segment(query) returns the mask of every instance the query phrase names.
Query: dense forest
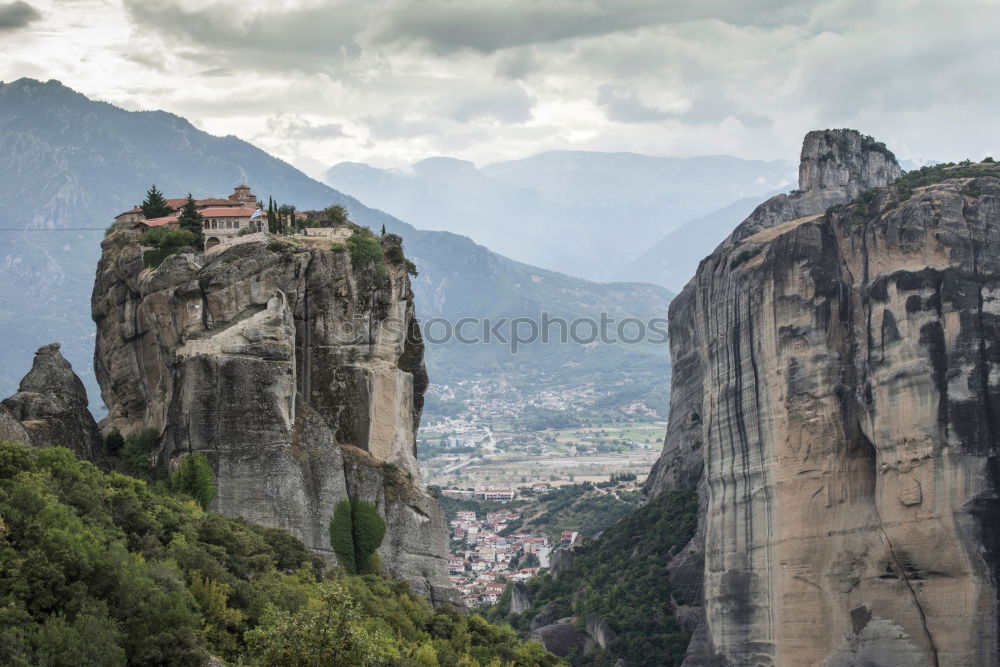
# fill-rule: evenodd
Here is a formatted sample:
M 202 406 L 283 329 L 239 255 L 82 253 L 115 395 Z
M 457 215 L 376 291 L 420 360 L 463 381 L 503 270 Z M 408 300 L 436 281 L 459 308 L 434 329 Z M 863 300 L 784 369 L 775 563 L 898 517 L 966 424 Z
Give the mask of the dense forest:
M 526 666 L 544 666 L 562 664 L 538 644 L 519 642 L 513 629 L 449 609 L 435 609 L 411 593 L 406 583 L 371 574 L 350 576 L 340 568 L 330 568 L 289 533 L 206 512 L 195 497 L 116 472 L 103 472 L 63 448 L 35 448 L 5 441 L 0 444 L 0 664 L 26 666 L 204 665 L 213 657 L 230 664 L 271 665 Z
M 620 658 L 630 665 L 678 665 L 682 662 L 689 639 L 676 622 L 671 601 L 671 582 L 666 566 L 670 554 L 682 548 L 693 536 L 696 528 L 698 503 L 695 495 L 688 490 L 678 490 L 661 495 L 642 508 L 626 516 L 605 531 L 599 539 L 590 541 L 575 550 L 576 556 L 571 565 L 552 574 L 543 574 L 527 582 L 533 605 L 521 615 L 510 614 L 509 589 L 494 607 L 484 612 L 487 618 L 497 622 L 509 622 L 524 633 L 529 630 L 532 619 L 544 610 L 551 620 L 576 616 L 577 629 L 582 630 L 588 616 L 595 614 L 605 617 L 616 636 L 604 650 L 598 647 L 585 655 L 572 653 L 566 658 L 574 665 L 613 667 Z

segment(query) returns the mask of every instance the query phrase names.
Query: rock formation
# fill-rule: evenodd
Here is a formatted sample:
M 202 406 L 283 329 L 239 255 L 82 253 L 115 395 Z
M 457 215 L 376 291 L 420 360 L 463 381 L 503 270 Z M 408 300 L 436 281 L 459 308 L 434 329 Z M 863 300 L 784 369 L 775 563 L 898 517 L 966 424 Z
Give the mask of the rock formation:
M 518 581 L 511 584 L 510 609 L 510 614 L 520 614 L 531 607 L 531 594 L 527 586 L 523 583 Z
M 1000 471 L 997 466 L 1000 401 L 1000 170 L 983 164 L 979 178 L 948 178 L 913 190 L 884 186 L 900 173 L 886 148 L 852 131 L 810 132 L 803 147 L 800 192 L 764 202 L 708 259 L 669 310 L 673 372 L 670 422 L 663 453 L 646 484 L 651 497 L 681 484 L 698 490 L 702 502 L 698 535 L 670 562 L 671 580 L 702 584 L 677 589 L 694 634 L 686 665 L 994 665 L 998 663 L 997 585 L 1000 580 Z
M 85 388 L 67 360 L 61 355 L 59 342 L 38 348 L 31 369 L 20 382 L 19 391 L 3 401 L 2 405 L 19 424 L 26 435 L 25 440 L 37 445 L 59 445 L 73 449 L 79 457 L 98 463 L 102 458 L 102 439 L 96 423 L 88 408 L 88 400 Z M 3 430 L 10 431 L 10 438 L 18 440 L 19 430 L 12 424 Z
M 387 533 L 379 553 L 385 570 L 406 580 L 435 604 L 461 602 L 447 575 L 446 527 L 441 506 L 421 489 L 414 440 L 427 382 L 420 332 L 413 314 L 412 294 L 395 235 L 373 239 L 392 260 L 354 265 L 346 249 L 325 238 L 302 244 L 279 240 L 241 244 L 210 255 L 179 254 L 168 257 L 157 269 L 144 269 L 141 246 L 116 233 L 105 240 L 91 303 L 97 326 L 95 368 L 109 412 L 106 425 L 126 435 L 148 427 L 162 434 L 155 458 L 162 465 L 175 466 L 179 456 L 192 451 L 207 454 L 216 474 L 217 494 L 210 509 L 266 525 L 284 527 L 333 561 L 327 526 L 335 504 L 345 498 L 373 501 L 386 520 Z
M 26 430 L 20 422 L 7 408 L 0 404 L 0 441 L 10 441 L 26 443 L 30 443 L 30 437 Z

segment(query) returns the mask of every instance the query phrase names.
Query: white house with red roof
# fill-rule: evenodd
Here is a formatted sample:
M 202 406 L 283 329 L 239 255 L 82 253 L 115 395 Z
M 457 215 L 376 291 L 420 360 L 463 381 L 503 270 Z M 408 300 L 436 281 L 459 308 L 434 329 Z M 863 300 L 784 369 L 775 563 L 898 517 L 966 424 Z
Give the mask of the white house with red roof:
M 195 200 L 195 205 L 204 219 L 203 228 L 206 250 L 210 250 L 216 246 L 233 243 L 238 235 L 248 229 L 252 232 L 268 232 L 267 221 L 258 208 L 256 196 L 247 185 L 238 185 L 227 199 L 211 198 Z M 166 200 L 167 205 L 174 211 L 166 216 L 147 220 L 139 206 L 122 213 L 115 217 L 115 228 L 141 231 L 156 227 L 179 228 L 178 218 L 182 207 L 187 202 L 187 198 L 172 198 Z

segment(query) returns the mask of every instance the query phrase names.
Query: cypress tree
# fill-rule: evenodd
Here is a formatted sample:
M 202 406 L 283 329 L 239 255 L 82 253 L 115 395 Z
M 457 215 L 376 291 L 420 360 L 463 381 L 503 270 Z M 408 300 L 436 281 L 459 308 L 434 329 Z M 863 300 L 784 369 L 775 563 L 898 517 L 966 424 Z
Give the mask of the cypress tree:
M 330 543 L 340 563 L 348 573 L 353 574 L 357 573 L 353 535 L 352 506 L 350 500 L 344 499 L 337 503 L 329 525 Z
M 163 217 L 171 213 L 172 210 L 163 195 L 154 184 L 147 192 L 146 198 L 140 206 L 144 216 L 148 219 Z
M 361 573 L 377 573 L 378 567 L 375 552 L 382 543 L 386 530 L 384 520 L 380 517 L 374 504 L 366 501 L 354 501 L 352 503 L 355 563 Z
M 173 490 L 188 494 L 197 501 L 202 508 L 206 510 L 215 494 L 214 476 L 205 454 L 184 455 L 179 468 L 171 477 L 170 485 Z
M 186 203 L 182 206 L 178 220 L 180 228 L 188 231 L 194 234 L 197 239 L 197 244 L 200 248 L 204 239 L 203 228 L 203 217 L 198 210 L 196 204 L 189 192 Z
M 374 504 L 366 501 L 351 501 L 344 499 L 336 505 L 329 525 L 330 543 L 340 563 L 349 574 L 366 573 L 377 573 L 380 569 L 376 551 L 383 541 L 386 530 L 384 520 L 380 517 Z

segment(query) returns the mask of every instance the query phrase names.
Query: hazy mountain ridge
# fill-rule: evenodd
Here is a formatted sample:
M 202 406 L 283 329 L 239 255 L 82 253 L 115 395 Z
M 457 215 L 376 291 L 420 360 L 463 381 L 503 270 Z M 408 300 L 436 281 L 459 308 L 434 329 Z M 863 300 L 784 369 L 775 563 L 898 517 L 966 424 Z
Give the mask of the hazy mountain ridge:
M 744 160 L 728 156 L 668 158 L 629 153 L 607 153 L 583 151 L 550 151 L 518 160 L 494 163 L 478 168 L 471 162 L 443 157 L 424 159 L 405 169 L 380 169 L 359 163 L 334 164 L 323 179 L 331 185 L 423 227 L 465 234 L 497 251 L 524 262 L 594 280 L 635 279 L 629 272 L 631 261 L 648 249 L 649 238 L 659 238 L 688 220 L 702 216 L 743 197 L 760 198 L 791 183 L 795 168 L 783 161 Z
M 92 405 L 101 405 L 92 373 L 93 327 L 88 313 L 89 288 L 100 251 L 98 241 L 113 215 L 137 203 L 152 182 L 170 196 L 191 193 L 196 197 L 225 194 L 238 182 L 248 182 L 260 197 L 271 195 L 304 209 L 343 204 L 354 220 L 377 231 L 382 227 L 405 238 L 406 251 L 422 272 L 413 283 L 419 317 L 506 314 L 533 317 L 541 310 L 568 317 L 597 316 L 605 310 L 640 316 L 644 313 L 665 314 L 670 292 L 651 286 L 604 286 L 536 269 L 509 260 L 458 235 L 423 231 L 313 180 L 286 163 L 237 138 L 209 136 L 178 116 L 163 112 L 132 112 L 91 100 L 55 81 L 22 80 L 0 86 L 0 148 L 8 158 L 0 168 L 0 200 L 8 206 L 6 227 L 28 231 L 0 231 L 0 316 L 9 324 L 5 331 L 7 345 L 0 351 L 0 393 L 12 393 L 39 345 L 58 339 L 87 386 Z M 460 364 L 468 370 L 494 372 L 501 367 L 516 370 L 525 366 L 524 358 L 511 356 L 502 346 L 463 346 Z M 575 368 L 604 353 L 632 360 L 635 350 L 617 346 L 594 351 L 565 345 L 546 357 L 555 372 L 576 379 Z M 663 347 L 643 349 L 648 382 L 666 387 L 667 367 Z M 432 381 L 450 380 L 437 346 L 430 345 L 427 357 Z
M 670 232 L 622 270 L 620 276 L 664 286 L 676 293 L 693 277 L 702 258 L 708 256 L 715 247 L 725 239 L 740 222 L 752 213 L 761 201 L 761 197 L 745 197 L 708 214 L 687 222 Z

